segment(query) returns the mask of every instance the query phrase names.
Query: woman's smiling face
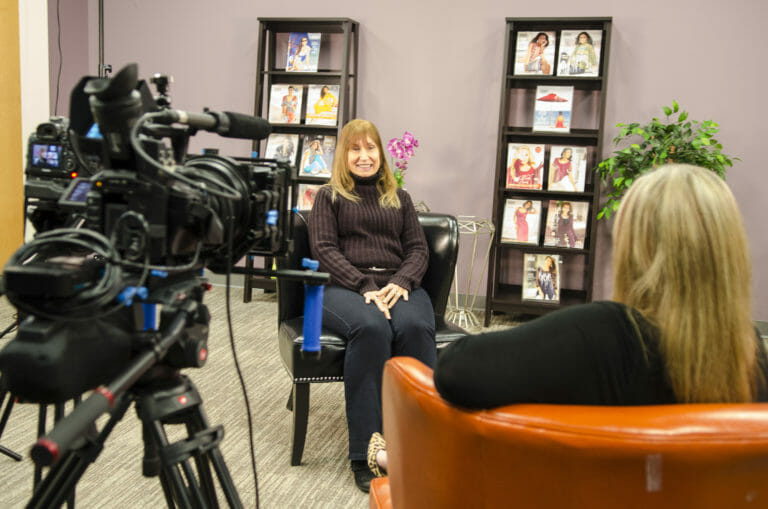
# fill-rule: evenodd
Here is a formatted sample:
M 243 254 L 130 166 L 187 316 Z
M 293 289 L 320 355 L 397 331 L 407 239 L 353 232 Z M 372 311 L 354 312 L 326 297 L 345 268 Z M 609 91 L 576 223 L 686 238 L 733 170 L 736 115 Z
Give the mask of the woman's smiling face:
M 359 139 L 351 143 L 347 155 L 347 166 L 349 171 L 353 174 L 360 177 L 366 177 L 374 175 L 378 172 L 380 165 L 380 150 L 377 144 L 369 136 L 364 139 Z

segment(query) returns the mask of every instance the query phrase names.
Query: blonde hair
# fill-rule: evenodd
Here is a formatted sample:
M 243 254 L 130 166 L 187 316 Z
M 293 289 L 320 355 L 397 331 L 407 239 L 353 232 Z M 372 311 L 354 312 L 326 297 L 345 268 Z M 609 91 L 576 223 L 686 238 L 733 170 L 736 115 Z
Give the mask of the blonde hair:
M 339 195 L 351 201 L 356 202 L 360 201 L 360 197 L 354 191 L 355 182 L 352 178 L 350 170 L 347 165 L 347 156 L 351 146 L 357 142 L 365 142 L 369 137 L 378 146 L 380 168 L 376 185 L 380 195 L 379 202 L 382 207 L 400 208 L 400 201 L 397 195 L 398 185 L 388 166 L 380 136 L 376 127 L 369 121 L 361 119 L 353 119 L 344 126 L 339 137 L 332 167 L 332 172 L 329 184 L 333 192 L 333 200 Z
M 736 200 L 723 180 L 711 171 L 691 165 L 668 164 L 637 179 L 622 201 L 613 230 L 614 299 L 640 311 L 645 318 L 658 327 L 660 350 L 672 388 L 679 402 L 752 402 L 757 392 L 757 341 L 751 317 L 751 266 L 746 235 Z

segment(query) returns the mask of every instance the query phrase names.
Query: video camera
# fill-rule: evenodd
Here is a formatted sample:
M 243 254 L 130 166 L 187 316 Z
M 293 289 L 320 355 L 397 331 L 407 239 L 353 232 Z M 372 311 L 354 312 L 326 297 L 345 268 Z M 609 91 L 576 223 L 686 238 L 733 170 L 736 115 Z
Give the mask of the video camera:
M 167 352 L 158 353 L 158 360 L 174 368 L 202 365 L 209 315 L 202 303 L 202 268 L 224 273 L 247 253 L 275 256 L 286 252 L 291 236 L 290 200 L 293 178 L 290 166 L 276 161 L 187 154 L 189 138 L 201 129 L 236 138 L 264 139 L 272 129 L 262 118 L 227 112 L 192 113 L 171 109 L 165 95 L 158 105 L 138 76 L 137 64 L 129 64 L 111 78 L 83 78 L 72 94 L 70 120 L 57 118 L 40 125 L 30 138 L 25 195 L 38 235 L 12 255 L 3 272 L 4 293 L 26 318 L 20 323 L 17 337 L 0 352 L 0 368 L 11 392 L 32 402 L 53 403 L 65 401 L 119 374 L 138 350 L 147 346 L 177 311 L 184 308 L 189 317 L 183 338 Z M 141 305 L 160 305 L 162 314 Z M 197 301 L 193 311 L 185 307 L 188 300 Z M 154 321 L 156 312 L 161 319 L 159 327 Z

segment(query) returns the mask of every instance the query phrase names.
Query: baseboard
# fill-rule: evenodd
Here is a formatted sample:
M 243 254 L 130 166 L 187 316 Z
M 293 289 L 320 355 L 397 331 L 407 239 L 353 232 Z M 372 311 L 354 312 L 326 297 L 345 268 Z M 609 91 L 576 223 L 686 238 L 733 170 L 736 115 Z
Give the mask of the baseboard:
M 764 321 L 756 320 L 755 324 L 760 334 L 763 339 L 768 340 L 768 322 Z

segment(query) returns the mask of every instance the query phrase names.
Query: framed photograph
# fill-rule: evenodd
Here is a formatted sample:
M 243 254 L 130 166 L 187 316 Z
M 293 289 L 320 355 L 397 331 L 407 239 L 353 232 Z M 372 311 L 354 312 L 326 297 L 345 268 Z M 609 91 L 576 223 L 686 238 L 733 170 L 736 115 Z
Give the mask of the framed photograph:
M 273 133 L 268 136 L 264 157 L 268 159 L 273 159 L 290 164 L 291 166 L 295 166 L 297 157 L 299 138 L 298 134 L 285 134 Z
M 298 168 L 298 177 L 319 177 L 330 178 L 332 166 L 336 145 L 336 136 L 322 135 L 302 135 L 302 151 Z
M 308 85 L 307 99 L 306 124 L 325 125 L 334 126 L 337 124 L 338 106 L 339 85 Z
M 271 88 L 268 120 L 270 123 L 293 124 L 299 124 L 301 120 L 301 113 L 303 94 L 303 85 L 285 84 L 273 84 Z
M 524 31 L 518 33 L 516 41 L 515 52 L 515 62 L 513 74 L 518 75 L 551 75 L 554 73 L 555 61 L 556 31 Z
M 587 166 L 587 151 L 586 147 L 556 145 L 550 146 L 550 157 L 547 189 L 554 191 L 579 192 L 584 192 L 585 186 Z
M 541 200 L 531 200 L 524 198 L 511 198 L 506 200 L 503 217 L 501 233 L 501 243 L 516 243 L 538 245 L 539 233 L 541 218 Z
M 288 47 L 286 61 L 286 71 L 305 72 L 316 72 L 318 68 L 319 55 L 321 42 L 321 33 L 291 32 L 289 35 Z
M 589 202 L 581 201 L 549 200 L 543 245 L 548 246 L 578 249 L 583 249 L 585 245 L 586 230 L 589 217 Z
M 557 70 L 557 76 L 599 76 L 599 70 L 602 35 L 602 30 L 562 30 L 560 34 L 560 43 Z
M 508 143 L 507 164 L 506 188 L 523 189 L 542 189 L 542 180 L 545 155 L 545 146 L 537 144 L 524 144 Z
M 320 184 L 308 184 L 300 183 L 298 186 L 298 201 L 297 205 L 299 210 L 311 210 L 317 192 L 322 185 Z
M 566 132 L 570 132 L 572 106 L 574 90 L 574 86 L 545 86 L 539 85 L 536 90 L 534 110 L 533 129 L 534 132 Z
M 552 254 L 543 254 L 523 253 L 523 262 L 522 301 L 541 301 L 560 304 L 561 256 Z

